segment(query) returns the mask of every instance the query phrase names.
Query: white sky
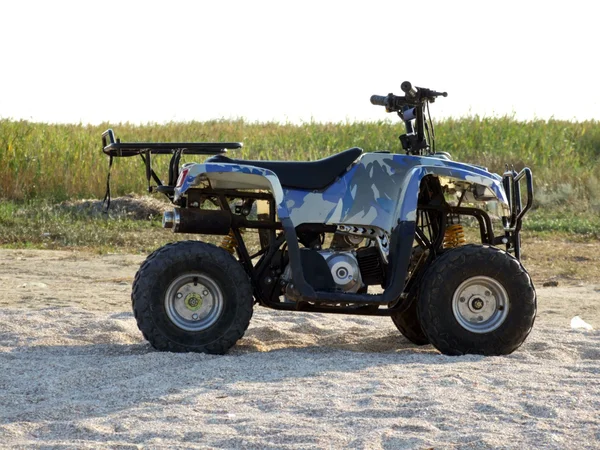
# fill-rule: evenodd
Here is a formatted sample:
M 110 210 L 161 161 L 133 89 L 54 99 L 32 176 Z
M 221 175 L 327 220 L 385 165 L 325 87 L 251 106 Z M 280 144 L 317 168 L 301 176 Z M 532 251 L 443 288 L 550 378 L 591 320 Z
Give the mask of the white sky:
M 368 102 L 371 94 L 401 93 L 399 84 L 406 79 L 415 84 L 450 93 L 432 106 L 433 117 L 514 114 L 518 118 L 600 119 L 599 1 L 449 1 L 424 0 L 366 1 L 198 1 L 63 1 L 0 0 L 0 117 L 50 122 L 162 122 L 244 117 L 250 121 L 330 121 L 379 120 L 390 116 Z

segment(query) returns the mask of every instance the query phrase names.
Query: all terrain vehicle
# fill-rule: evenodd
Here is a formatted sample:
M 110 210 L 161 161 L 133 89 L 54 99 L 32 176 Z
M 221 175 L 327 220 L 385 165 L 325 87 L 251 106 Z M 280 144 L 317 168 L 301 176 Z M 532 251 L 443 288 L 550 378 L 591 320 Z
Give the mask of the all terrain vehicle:
M 482 167 L 453 161 L 448 153 L 436 152 L 429 103 L 446 94 L 404 83 L 400 86 L 405 95 L 371 96 L 371 102 L 399 115 L 407 130 L 400 138 L 405 154 L 382 152 L 366 153 L 356 147 L 317 161 L 295 162 L 243 160 L 226 157 L 227 150 L 242 148 L 242 143 L 123 143 L 116 139 L 111 129 L 103 133 L 103 149 L 110 157 L 141 156 L 145 163 L 148 182 L 156 181 L 155 190 L 168 196 L 176 207 L 163 215 L 163 226 L 174 232 L 223 236 L 220 246 L 196 240 L 171 243 L 153 252 L 141 266 L 133 282 L 132 303 L 137 323 L 145 338 L 158 350 L 181 352 L 192 351 L 223 354 L 246 333 L 255 304 L 286 311 L 390 316 L 401 333 L 416 345 L 430 344 L 446 355 L 476 354 L 493 355 L 509 354 L 522 344 L 532 327 L 536 313 L 536 295 L 532 281 L 520 261 L 520 233 L 523 217 L 533 202 L 532 173 L 527 167 L 518 173 L 507 168 L 502 177 Z M 151 155 L 171 154 L 168 183 L 163 185 L 151 166 Z M 211 155 L 204 162 L 179 165 L 182 154 Z M 474 223 L 478 243 L 467 243 L 462 223 Z M 246 230 L 254 229 L 258 237 L 257 252 L 250 254 Z M 489 211 L 495 211 L 503 230 L 496 236 Z M 523 180 L 527 190 L 520 191 Z

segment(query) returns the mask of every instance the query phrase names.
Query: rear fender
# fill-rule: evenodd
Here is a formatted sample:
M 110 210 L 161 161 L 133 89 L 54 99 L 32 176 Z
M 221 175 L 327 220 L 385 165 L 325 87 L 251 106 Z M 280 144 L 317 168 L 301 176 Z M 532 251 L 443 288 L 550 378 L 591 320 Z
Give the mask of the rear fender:
M 210 186 L 215 189 L 259 189 L 271 192 L 275 200 L 279 217 L 284 218 L 290 216 L 283 200 L 283 190 L 276 174 L 270 170 L 247 165 L 220 163 L 191 163 L 183 166 L 175 190 L 174 201 L 179 200 L 190 188 Z

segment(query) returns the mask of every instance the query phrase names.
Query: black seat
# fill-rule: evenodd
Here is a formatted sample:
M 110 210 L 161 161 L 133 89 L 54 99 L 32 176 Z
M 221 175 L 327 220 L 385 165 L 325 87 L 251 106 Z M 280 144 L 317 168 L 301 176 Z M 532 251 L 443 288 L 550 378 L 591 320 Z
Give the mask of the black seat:
M 292 188 L 310 190 L 319 190 L 325 188 L 330 184 L 349 166 L 362 154 L 363 150 L 356 147 L 329 157 L 315 161 L 304 162 L 290 161 L 269 161 L 232 159 L 222 155 L 216 155 L 209 158 L 204 162 L 211 163 L 227 163 L 249 165 L 270 170 L 275 173 L 278 177 L 282 186 Z

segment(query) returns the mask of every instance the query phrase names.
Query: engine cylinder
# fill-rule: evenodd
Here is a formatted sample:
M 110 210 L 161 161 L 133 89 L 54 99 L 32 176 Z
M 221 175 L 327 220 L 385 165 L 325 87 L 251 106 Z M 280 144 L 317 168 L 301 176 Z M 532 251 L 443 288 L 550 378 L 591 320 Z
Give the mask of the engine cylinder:
M 384 285 L 385 281 L 385 271 L 382 262 L 379 250 L 375 247 L 368 247 L 357 250 L 357 259 L 363 282 L 367 285 Z

